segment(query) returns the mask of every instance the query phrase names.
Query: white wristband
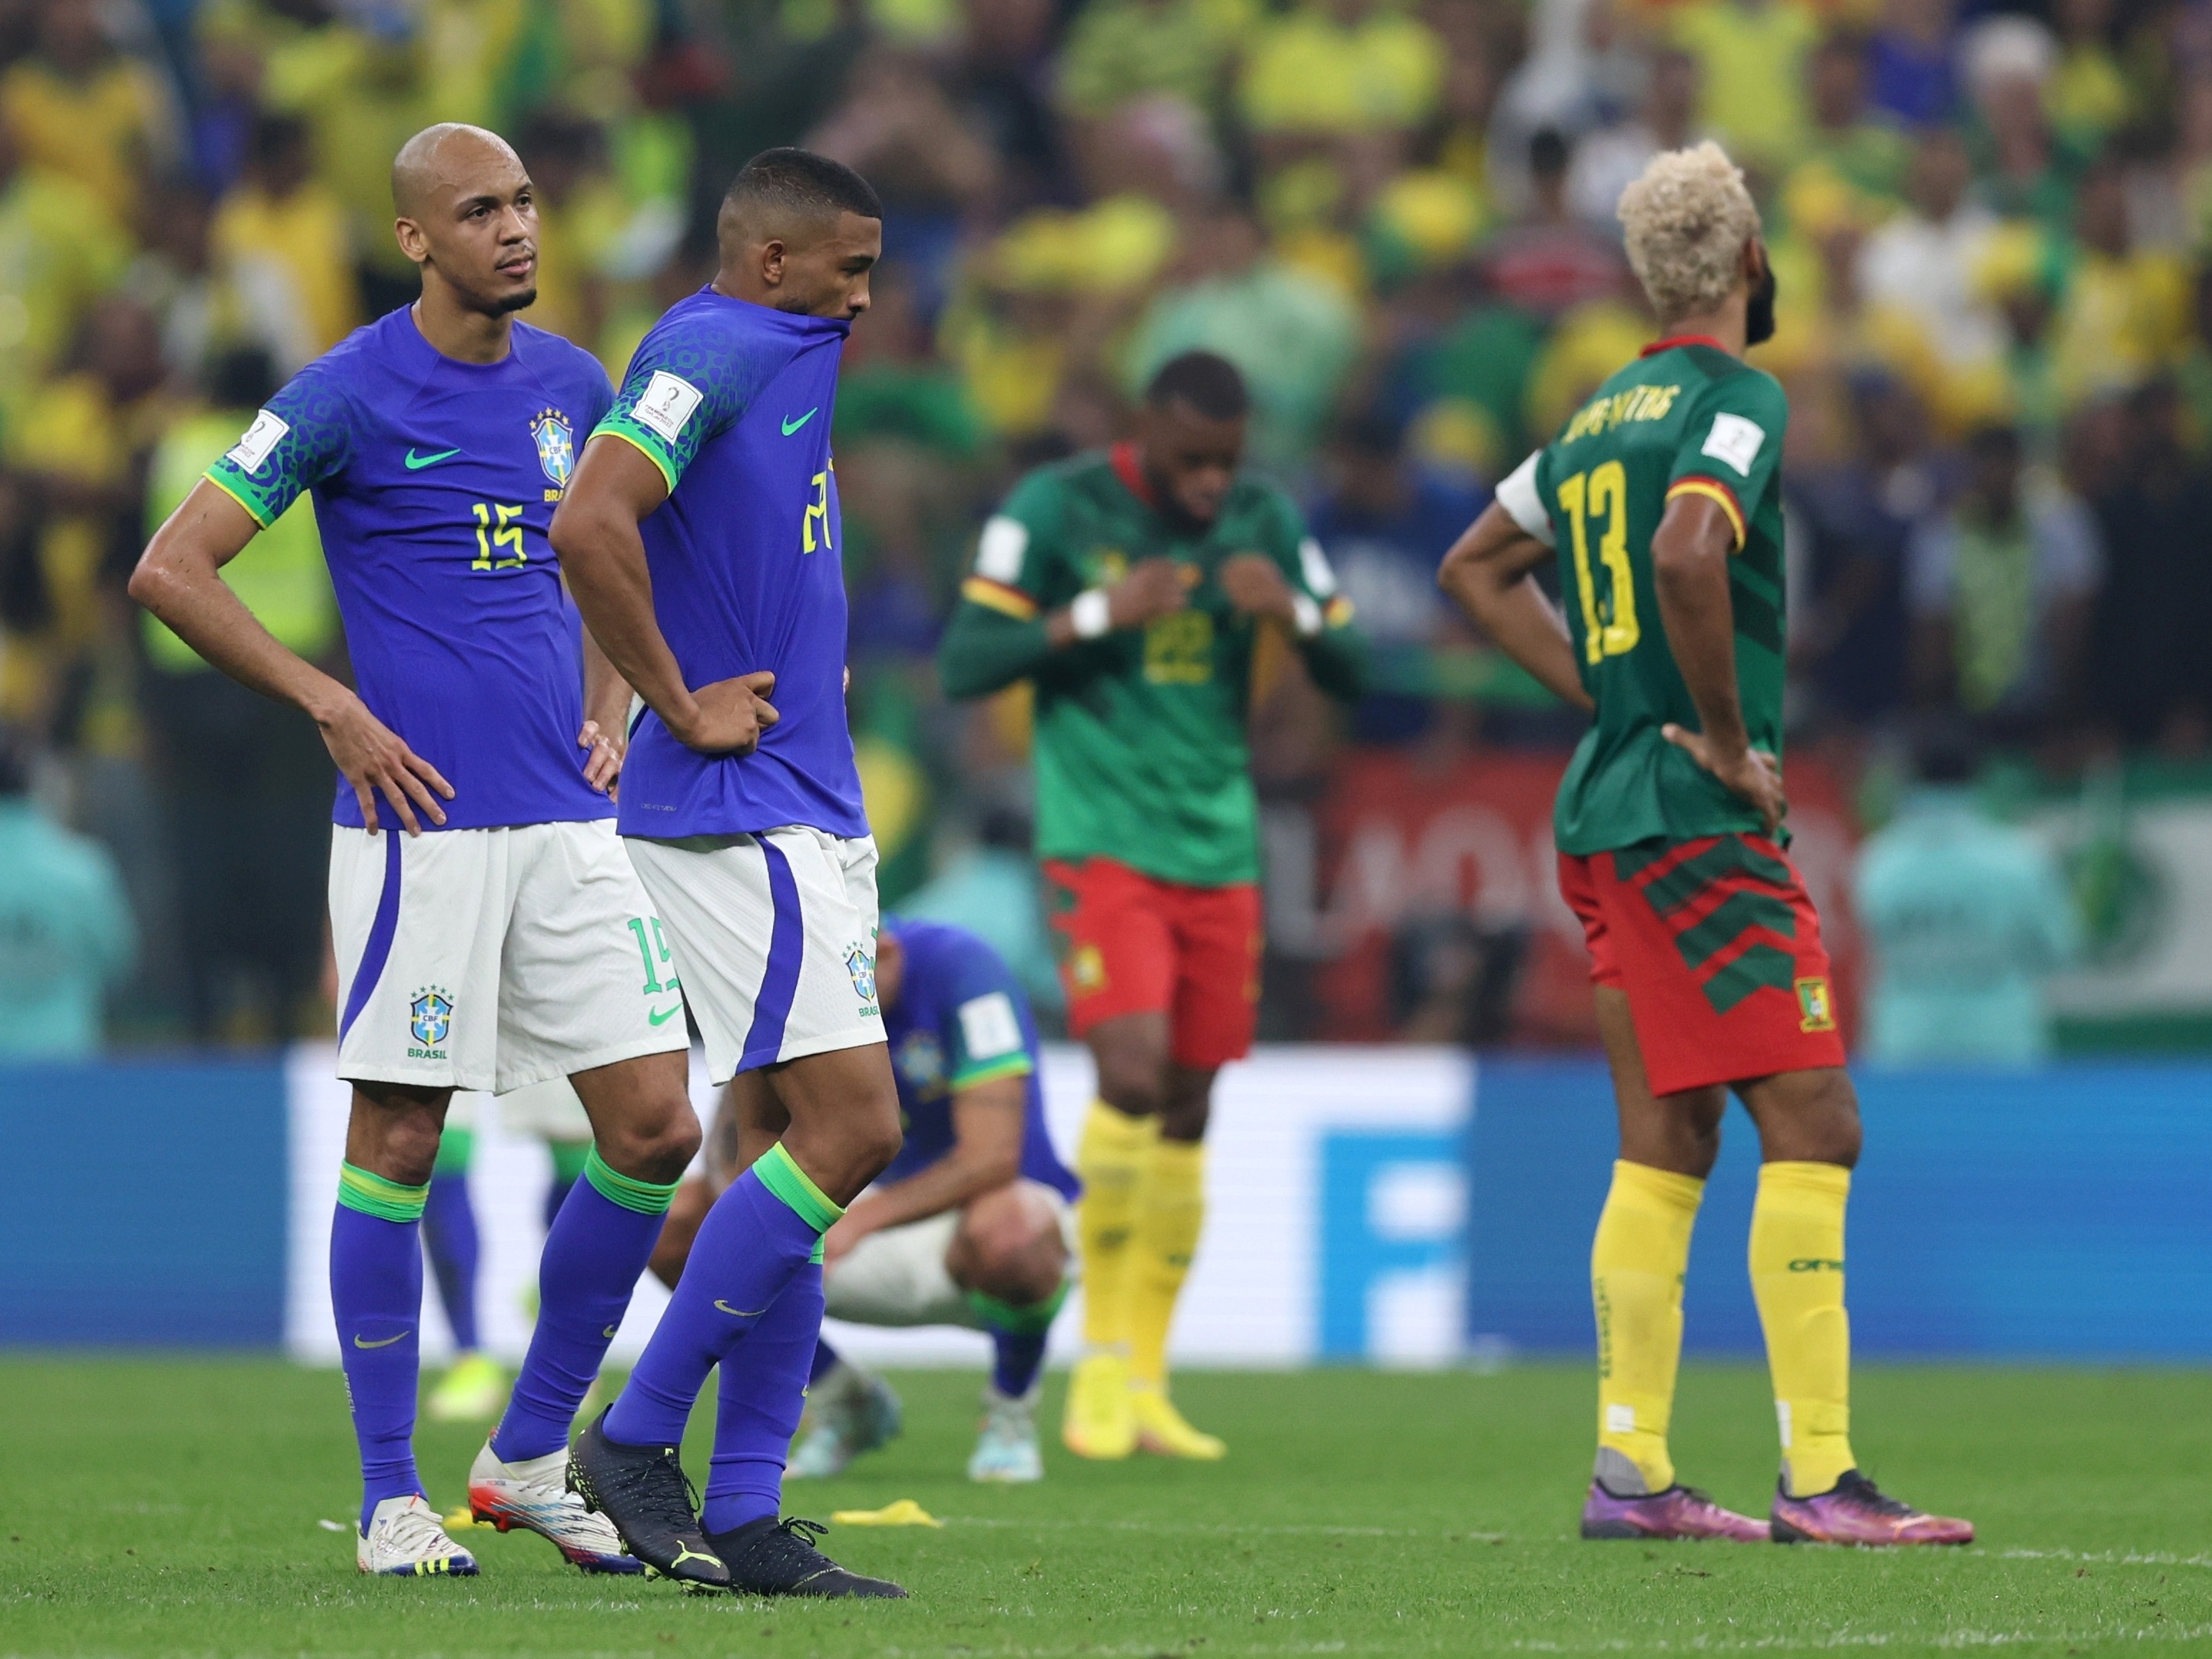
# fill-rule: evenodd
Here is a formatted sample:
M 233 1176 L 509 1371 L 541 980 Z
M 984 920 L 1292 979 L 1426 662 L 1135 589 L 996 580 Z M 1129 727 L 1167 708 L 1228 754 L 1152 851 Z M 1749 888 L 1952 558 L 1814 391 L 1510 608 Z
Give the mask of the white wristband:
M 1079 639 L 1096 639 L 1108 634 L 1111 626 L 1110 604 L 1107 592 L 1102 588 L 1091 588 L 1080 593 L 1069 605 L 1069 617 L 1073 631 Z
M 1311 638 L 1322 632 L 1324 623 L 1324 614 L 1319 604 L 1311 597 L 1303 592 L 1293 592 L 1291 601 L 1297 634 L 1303 638 Z

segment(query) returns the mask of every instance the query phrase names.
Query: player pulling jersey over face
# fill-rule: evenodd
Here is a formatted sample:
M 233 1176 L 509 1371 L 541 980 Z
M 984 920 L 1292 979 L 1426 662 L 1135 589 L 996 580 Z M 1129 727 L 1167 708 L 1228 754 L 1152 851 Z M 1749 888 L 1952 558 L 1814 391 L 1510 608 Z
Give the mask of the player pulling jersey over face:
M 693 1583 L 765 1594 L 898 1595 L 896 1587 L 839 1570 L 777 1516 L 785 1455 L 797 1423 L 821 1316 L 823 1236 L 899 1149 L 896 1088 L 884 1050 L 876 983 L 875 851 L 862 814 L 842 692 L 846 628 L 829 437 L 839 355 L 881 245 L 881 209 L 866 183 L 843 166 L 796 149 L 757 155 L 732 182 L 720 217 L 720 264 L 711 289 L 674 307 L 639 349 L 611 416 L 594 436 L 552 529 L 586 626 L 649 709 L 635 737 L 636 775 L 623 788 L 622 827 L 641 874 L 659 899 L 716 1081 L 743 1074 L 738 1091 L 780 1133 L 705 1217 L 673 1299 L 622 1395 L 578 1447 L 572 1479 L 651 1566 Z M 704 1510 L 695 1517 L 675 1448 L 707 1374 L 720 1364 L 722 1399 Z
M 1743 178 L 1716 144 L 1656 156 L 1620 204 L 1628 252 L 1668 337 L 1605 383 L 1547 447 L 1500 484 L 1497 499 L 1447 555 L 1439 579 L 1501 647 L 1558 695 L 1595 715 L 1561 787 L 1555 817 L 1561 890 L 1586 927 L 1599 1019 L 1619 1098 L 1622 1150 L 1591 1256 L 1601 1354 L 1599 1449 L 1582 1522 L 1585 1538 L 1689 1537 L 1890 1544 L 1971 1540 L 1971 1525 L 1922 1514 L 1885 1497 L 1857 1474 L 1850 1435 L 1843 1213 L 1861 1131 L 1832 1006 L 1817 916 L 1780 842 L 1784 576 L 1777 482 L 1786 408 L 1779 386 L 1741 358 L 1771 332 L 1774 282 Z M 1765 1525 L 1678 1484 L 1668 1445 L 1689 1241 L 1731 1087 L 1758 1124 L 1764 1158 L 1750 1256 L 1782 1431 L 1782 1474 Z M 1553 556 L 1561 569 L 1563 618 L 1529 578 Z
M 628 441 L 650 459 L 666 481 L 669 500 L 641 526 L 663 634 L 688 684 L 703 685 L 758 670 L 775 676 L 772 701 L 781 717 L 749 755 L 704 754 L 678 740 L 649 707 L 632 732 L 622 793 L 622 832 L 658 839 L 729 835 L 802 824 L 849 840 L 868 834 L 842 699 L 847 624 L 839 512 L 829 431 L 848 319 L 789 313 L 706 289 L 677 304 L 648 333 L 635 354 L 618 399 L 596 431 Z

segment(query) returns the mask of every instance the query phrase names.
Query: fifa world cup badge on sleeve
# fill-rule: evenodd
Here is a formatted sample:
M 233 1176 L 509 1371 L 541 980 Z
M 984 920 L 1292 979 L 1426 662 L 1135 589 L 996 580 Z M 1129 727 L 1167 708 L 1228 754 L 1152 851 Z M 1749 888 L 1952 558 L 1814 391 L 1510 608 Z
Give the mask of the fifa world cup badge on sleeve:
M 443 1046 L 451 1030 L 454 1005 L 450 992 L 433 985 L 418 990 L 410 1000 L 409 1031 L 416 1044 L 406 1051 L 410 1059 L 444 1060 L 447 1057 Z

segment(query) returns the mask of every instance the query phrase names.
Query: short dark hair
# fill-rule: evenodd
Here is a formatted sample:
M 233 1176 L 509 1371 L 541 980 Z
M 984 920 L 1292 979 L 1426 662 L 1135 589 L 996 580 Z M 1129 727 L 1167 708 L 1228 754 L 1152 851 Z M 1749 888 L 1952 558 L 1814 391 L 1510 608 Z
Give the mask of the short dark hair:
M 1146 388 L 1146 402 L 1156 409 L 1174 402 L 1182 402 L 1206 420 L 1224 421 L 1243 418 L 1249 411 L 1249 399 L 1244 379 L 1232 362 L 1217 353 L 1192 349 L 1170 359 L 1155 373 Z
M 761 207 L 803 215 L 834 215 L 842 211 L 880 220 L 884 213 L 878 194 L 857 172 L 841 162 L 802 149 L 787 146 L 769 149 L 755 155 L 738 172 L 724 198 L 724 209 L 744 214 Z

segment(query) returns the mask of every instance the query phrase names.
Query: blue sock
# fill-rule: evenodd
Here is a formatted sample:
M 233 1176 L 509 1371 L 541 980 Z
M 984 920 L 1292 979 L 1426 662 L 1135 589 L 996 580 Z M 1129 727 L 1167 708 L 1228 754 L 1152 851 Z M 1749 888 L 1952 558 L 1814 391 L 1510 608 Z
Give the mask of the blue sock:
M 822 1236 L 842 1212 L 798 1167 L 779 1142 L 721 1194 L 702 1223 L 671 1303 L 605 1422 L 605 1434 L 619 1444 L 678 1446 L 708 1373 L 766 1315 L 800 1268 L 820 1259 Z
M 563 1180 L 557 1174 L 548 1186 L 543 1212 L 543 1219 L 550 1238 L 559 1215 L 577 1183 L 573 1180 Z
M 418 1227 L 428 1188 L 405 1186 L 343 1164 L 330 1243 L 331 1300 L 363 1475 L 362 1530 L 379 1501 L 422 1492 L 411 1448 L 419 1372 L 419 1328 L 423 1273 Z
M 1027 1395 L 1042 1366 L 1051 1323 L 1066 1297 L 1070 1287 L 1065 1280 L 1054 1292 L 1039 1304 L 1014 1305 L 976 1290 L 967 1292 L 967 1299 L 994 1343 L 993 1385 L 1001 1395 L 1012 1399 Z
M 817 1338 L 808 1379 L 809 1388 L 819 1382 L 825 1375 L 841 1363 L 840 1357 L 825 1339 Z
M 539 1312 L 526 1358 L 491 1443 L 495 1455 L 511 1462 L 543 1456 L 566 1447 L 573 1422 L 649 1259 L 678 1188 L 623 1176 L 604 1164 L 594 1150 L 550 1230 L 541 1260 Z
M 781 1482 L 789 1447 L 799 1423 L 809 1365 L 817 1354 L 823 1303 L 822 1268 L 811 1261 L 801 1266 L 767 1313 L 722 1359 L 712 1463 L 701 1516 L 702 1527 L 709 1534 L 722 1533 L 780 1512 Z
M 465 1171 L 433 1174 L 422 1222 L 422 1237 L 457 1348 L 470 1352 L 480 1347 L 476 1309 L 476 1288 L 480 1255 L 479 1233 L 471 1203 Z

